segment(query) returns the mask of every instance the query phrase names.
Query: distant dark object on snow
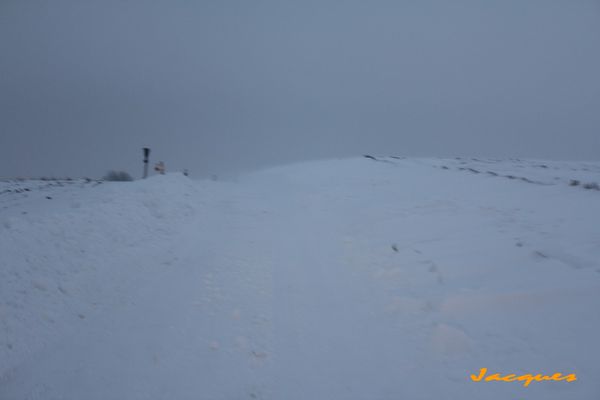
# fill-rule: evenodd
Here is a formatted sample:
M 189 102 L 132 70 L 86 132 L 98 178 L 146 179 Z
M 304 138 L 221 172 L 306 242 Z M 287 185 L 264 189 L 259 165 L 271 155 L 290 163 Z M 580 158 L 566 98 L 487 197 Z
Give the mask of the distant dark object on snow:
M 395 163 L 389 160 L 383 159 L 379 159 L 373 156 L 369 155 L 363 155 L 364 158 L 367 158 L 375 161 L 382 162 L 386 163 L 395 164 Z
M 593 182 L 589 183 L 583 184 L 583 188 L 590 190 L 600 190 L 600 187 L 596 182 Z
M 118 171 L 110 170 L 103 178 L 103 180 L 107 181 L 124 182 L 129 181 L 133 181 L 133 178 L 127 172 L 123 171 Z

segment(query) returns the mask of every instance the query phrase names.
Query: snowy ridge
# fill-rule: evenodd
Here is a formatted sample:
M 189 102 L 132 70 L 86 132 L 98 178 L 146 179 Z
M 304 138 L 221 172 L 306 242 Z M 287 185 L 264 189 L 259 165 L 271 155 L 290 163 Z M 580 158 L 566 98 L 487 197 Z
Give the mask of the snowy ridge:
M 1 360 L 0 399 L 163 399 L 399 399 L 465 398 L 590 399 L 600 396 L 597 336 L 600 332 L 600 291 L 599 192 L 568 185 L 571 179 L 597 183 L 600 169 L 594 163 L 482 160 L 376 158 L 309 162 L 262 170 L 227 182 L 192 181 L 175 174 L 140 182 L 105 184 L 72 191 L 57 189 L 50 197 L 18 201 L 3 209 L 0 219 L 0 270 Z M 468 376 L 484 368 L 504 374 L 577 373 L 577 382 L 533 382 L 527 389 L 517 382 L 472 382 Z M 530 182 L 501 175 L 525 176 Z
M 597 186 L 600 181 L 600 162 L 575 162 L 513 159 L 508 160 L 467 158 L 458 157 L 453 159 L 441 159 L 433 164 L 442 169 L 453 169 L 470 173 L 487 175 L 493 177 L 506 178 L 512 180 L 545 185 L 564 185 L 575 186 L 589 184 Z M 593 190 L 599 190 L 595 186 Z

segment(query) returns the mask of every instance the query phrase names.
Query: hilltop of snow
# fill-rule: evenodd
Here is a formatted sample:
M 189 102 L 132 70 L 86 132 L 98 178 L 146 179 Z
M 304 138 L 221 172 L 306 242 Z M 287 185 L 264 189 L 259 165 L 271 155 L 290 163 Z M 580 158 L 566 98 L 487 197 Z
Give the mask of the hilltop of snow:
M 193 181 L 177 173 L 128 183 L 81 181 L 0 181 L 0 399 L 8 399 L 378 399 L 594 399 L 599 397 L 600 271 L 600 163 L 478 159 L 425 159 L 367 157 L 310 162 L 260 170 L 228 181 Z M 485 382 L 470 380 L 483 368 L 502 374 L 577 374 L 576 382 Z

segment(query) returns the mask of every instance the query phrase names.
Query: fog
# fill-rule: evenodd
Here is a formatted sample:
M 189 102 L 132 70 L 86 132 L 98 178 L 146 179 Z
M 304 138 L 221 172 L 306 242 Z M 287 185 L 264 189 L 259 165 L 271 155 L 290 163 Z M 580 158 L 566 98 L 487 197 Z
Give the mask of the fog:
M 25 176 L 101 176 L 109 169 L 125 170 L 137 177 L 142 173 L 142 147 L 151 147 L 151 163 L 163 159 L 169 171 L 188 168 L 193 178 L 303 160 L 372 154 L 416 156 L 462 156 L 600 160 L 600 3 L 596 1 L 514 0 L 492 1 L 252 1 L 248 0 L 182 1 L 68 1 L 0 0 L 0 177 Z

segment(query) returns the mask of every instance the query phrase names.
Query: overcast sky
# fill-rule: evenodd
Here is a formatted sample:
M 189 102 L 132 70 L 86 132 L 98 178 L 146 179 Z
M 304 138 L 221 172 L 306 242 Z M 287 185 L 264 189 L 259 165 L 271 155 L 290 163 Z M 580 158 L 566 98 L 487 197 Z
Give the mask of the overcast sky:
M 168 170 L 190 169 L 193 177 L 308 159 L 351 156 L 365 154 L 421 156 L 481 156 L 600 160 L 600 0 L 367 1 L 331 0 L 263 1 L 257 0 L 169 1 L 0 0 L 0 176 L 101 176 L 109 169 L 125 169 L 135 176 L 141 175 L 142 146 L 152 147 L 151 161 L 164 160 Z

